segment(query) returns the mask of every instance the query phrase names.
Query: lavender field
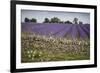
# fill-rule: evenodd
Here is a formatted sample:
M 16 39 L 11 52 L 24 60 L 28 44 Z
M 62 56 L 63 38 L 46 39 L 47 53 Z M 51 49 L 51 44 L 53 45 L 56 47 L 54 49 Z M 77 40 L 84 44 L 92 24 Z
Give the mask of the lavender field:
M 86 60 L 90 59 L 90 25 L 88 24 L 69 24 L 53 23 L 40 23 L 24 22 L 26 23 L 22 23 L 21 28 L 21 62 L 24 63 L 35 62 L 39 62 L 56 61 L 61 61 L 78 60 Z

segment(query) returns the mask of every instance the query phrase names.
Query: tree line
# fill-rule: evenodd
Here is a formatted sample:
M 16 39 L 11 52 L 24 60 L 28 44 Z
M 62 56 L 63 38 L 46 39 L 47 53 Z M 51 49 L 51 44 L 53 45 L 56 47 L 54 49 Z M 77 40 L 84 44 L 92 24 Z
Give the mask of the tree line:
M 74 18 L 72 22 L 68 20 L 67 21 L 63 21 L 57 17 L 54 17 L 50 19 L 49 18 L 45 18 L 43 22 L 41 23 L 63 23 L 67 24 L 65 23 L 72 24 L 83 24 L 83 22 L 78 20 L 78 18 Z M 33 18 L 32 19 L 26 18 L 25 18 L 24 22 L 30 22 L 37 23 L 37 19 Z

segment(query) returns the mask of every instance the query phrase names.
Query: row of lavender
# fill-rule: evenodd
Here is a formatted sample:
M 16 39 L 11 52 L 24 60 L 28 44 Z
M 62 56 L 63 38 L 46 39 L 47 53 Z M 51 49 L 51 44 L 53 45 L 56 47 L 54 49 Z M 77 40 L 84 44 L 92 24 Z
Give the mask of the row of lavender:
M 73 24 L 60 24 L 56 23 L 58 24 L 54 23 L 50 24 L 51 23 L 22 23 L 22 27 L 21 25 L 22 29 L 22 32 L 28 32 L 37 34 L 42 35 L 50 36 L 63 37 L 79 38 L 90 38 L 90 25 L 88 24 L 79 24 L 81 25 Z

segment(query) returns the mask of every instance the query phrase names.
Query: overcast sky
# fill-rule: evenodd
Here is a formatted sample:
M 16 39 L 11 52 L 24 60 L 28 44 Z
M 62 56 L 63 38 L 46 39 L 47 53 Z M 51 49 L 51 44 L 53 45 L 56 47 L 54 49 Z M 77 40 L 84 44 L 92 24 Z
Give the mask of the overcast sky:
M 43 11 L 29 10 L 21 10 L 21 22 L 24 22 L 25 17 L 29 18 L 29 19 L 33 18 L 37 19 L 37 23 L 42 23 L 43 22 L 45 18 L 50 18 L 48 19 L 55 17 L 57 17 L 63 21 L 67 21 L 68 20 L 72 22 L 75 17 L 79 19 L 79 21 L 81 21 L 85 24 L 86 23 L 90 24 L 90 13 L 86 13 L 72 12 L 63 12 L 49 11 Z

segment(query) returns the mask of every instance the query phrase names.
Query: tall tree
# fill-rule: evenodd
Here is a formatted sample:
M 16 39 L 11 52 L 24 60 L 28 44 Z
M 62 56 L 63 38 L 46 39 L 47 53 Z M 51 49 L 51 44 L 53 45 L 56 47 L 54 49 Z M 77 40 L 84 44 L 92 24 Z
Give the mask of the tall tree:
M 74 24 L 78 24 L 78 18 L 74 18 L 73 22 Z

